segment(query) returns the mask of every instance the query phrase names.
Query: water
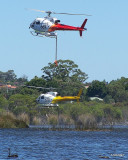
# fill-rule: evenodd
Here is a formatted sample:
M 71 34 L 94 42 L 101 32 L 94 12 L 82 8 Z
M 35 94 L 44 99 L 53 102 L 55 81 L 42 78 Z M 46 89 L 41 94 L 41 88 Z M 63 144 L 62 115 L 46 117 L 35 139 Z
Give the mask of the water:
M 8 159 L 8 148 L 12 149 L 11 150 L 11 154 L 17 153 L 19 157 L 14 159 L 21 160 L 76 160 L 102 160 L 106 157 L 100 159 L 100 155 L 103 156 L 108 156 L 110 159 L 115 160 L 128 160 L 128 128 L 122 128 L 120 129 L 116 128 L 115 130 L 111 131 L 47 131 L 40 128 L 31 128 L 27 129 L 0 129 L 0 160 L 3 159 Z

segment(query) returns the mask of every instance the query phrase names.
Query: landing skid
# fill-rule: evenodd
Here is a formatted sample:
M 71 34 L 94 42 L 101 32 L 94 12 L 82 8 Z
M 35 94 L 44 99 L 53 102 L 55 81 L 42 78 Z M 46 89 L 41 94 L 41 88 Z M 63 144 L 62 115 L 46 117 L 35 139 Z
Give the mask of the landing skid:
M 38 107 L 41 108 L 47 108 L 58 107 L 60 105 L 56 104 L 39 104 Z
M 33 31 L 30 31 L 30 33 L 34 36 L 43 37 L 56 38 L 58 36 L 56 35 L 47 35 L 44 33 L 45 34 L 41 33 L 37 33 Z

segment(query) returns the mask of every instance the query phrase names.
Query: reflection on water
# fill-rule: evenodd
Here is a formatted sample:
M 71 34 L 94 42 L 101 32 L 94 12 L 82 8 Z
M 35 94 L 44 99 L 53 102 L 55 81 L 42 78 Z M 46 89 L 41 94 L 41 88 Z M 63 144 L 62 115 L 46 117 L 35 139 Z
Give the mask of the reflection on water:
M 3 159 L 7 159 L 8 153 L 8 148 L 11 148 L 11 153 L 17 153 L 19 157 L 15 159 L 17 159 L 30 160 L 28 159 L 37 160 L 72 160 L 70 159 L 77 160 L 97 160 L 102 159 L 106 156 L 113 160 L 123 160 L 128 159 L 128 142 L 127 144 L 128 136 L 128 128 L 122 128 L 120 129 L 116 128 L 115 130 L 111 131 L 48 131 L 41 128 L 30 128 L 28 129 L 0 129 L 0 160 Z

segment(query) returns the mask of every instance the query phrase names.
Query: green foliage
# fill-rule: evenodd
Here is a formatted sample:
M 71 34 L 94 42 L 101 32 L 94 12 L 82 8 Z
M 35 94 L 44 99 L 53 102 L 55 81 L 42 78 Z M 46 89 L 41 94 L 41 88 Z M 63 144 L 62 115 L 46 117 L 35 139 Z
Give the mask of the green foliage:
M 6 98 L 4 96 L 0 95 L 0 108 L 7 109 L 8 107 L 8 102 Z
M 6 72 L 1 72 L 0 70 L 0 79 L 3 83 L 10 82 L 14 82 L 16 80 L 16 76 L 14 72 L 14 70 L 9 70 Z
M 29 113 L 29 108 L 25 106 L 17 106 L 19 107 L 15 107 L 13 111 L 14 114 L 17 115 L 24 113 Z
M 114 106 L 110 104 L 106 104 L 102 102 L 100 103 L 94 101 L 90 101 L 90 102 L 77 103 L 69 104 L 71 103 L 64 104 L 60 106 L 60 114 L 69 116 L 72 120 L 73 119 L 75 124 L 78 125 L 79 125 L 83 128 L 96 128 L 98 123 L 107 124 L 112 124 L 112 122 L 119 121 L 121 121 L 123 116 L 122 113 L 122 111 L 120 107 L 112 107 Z
M 111 95 L 106 95 L 104 98 L 104 102 L 110 104 L 114 104 L 115 102 L 115 101 L 112 97 Z
M 36 104 L 35 99 L 36 98 L 30 95 L 14 94 L 16 95 L 12 95 L 9 99 L 9 109 L 12 111 L 14 111 L 15 107 L 24 106 L 31 108 L 31 106 L 34 106 Z
M 49 80 L 53 80 L 51 79 L 55 78 L 59 80 L 63 80 L 65 82 L 69 81 L 76 82 L 74 81 L 84 82 L 87 78 L 87 74 L 86 74 L 79 69 L 78 70 L 78 65 L 76 65 L 73 61 L 69 60 L 58 60 L 58 66 L 55 67 L 55 64 L 49 63 L 49 66 L 47 66 L 43 68 L 42 69 L 42 70 L 45 75 L 43 75 L 44 79 Z
M 4 115 L 0 116 L 0 128 L 28 128 L 28 125 L 24 122 L 17 119 L 12 118 L 10 115 L 5 115 L 3 116 Z
M 108 94 L 112 96 L 112 97 L 115 101 L 116 102 L 121 102 L 128 101 L 128 90 L 127 89 L 128 79 L 123 77 L 122 78 L 115 81 L 111 81 L 108 85 L 107 87 L 108 89 Z
M 81 71 L 78 67 L 73 61 L 69 60 L 58 60 L 58 66 L 55 66 L 55 64 L 49 63 L 47 67 L 42 68 L 43 73 L 42 78 L 35 77 L 28 82 L 26 75 L 18 79 L 13 70 L 10 70 L 6 72 L 0 72 L 0 84 L 13 84 L 18 86 L 18 88 L 14 90 L 9 90 L 8 93 L 6 88 L 0 88 L 0 113 L 2 114 L 5 110 L 9 110 L 13 112 L 17 116 L 27 114 L 28 118 L 32 123 L 35 116 L 40 118 L 36 120 L 40 120 L 43 117 L 47 117 L 45 120 L 50 124 L 54 125 L 58 124 L 58 112 L 57 108 L 51 108 L 46 110 L 37 108 L 36 99 L 42 91 L 44 94 L 47 90 L 36 89 L 32 88 L 23 87 L 25 83 L 25 86 L 46 87 L 51 87 L 56 88 L 56 90 L 61 96 L 65 96 L 72 95 L 74 96 L 78 94 L 80 88 L 84 88 L 85 84 L 84 83 L 87 78 L 87 74 Z M 65 103 L 59 105 L 59 114 L 61 115 L 59 119 L 59 123 L 64 125 L 71 124 L 79 125 L 83 128 L 96 127 L 96 124 L 100 123 L 107 124 L 109 121 L 111 125 L 111 123 L 116 121 L 127 120 L 128 114 L 128 78 L 121 77 L 121 79 L 114 80 L 109 83 L 104 82 L 106 81 L 101 82 L 96 80 L 91 83 L 89 88 L 83 90 L 81 97 L 81 103 L 72 102 L 74 103 Z M 97 96 L 104 99 L 104 102 L 93 101 L 89 101 L 89 97 L 94 97 Z M 6 127 L 12 124 L 8 123 Z
M 36 97 L 40 94 L 38 90 L 36 89 L 29 88 L 25 87 L 21 87 L 19 88 L 17 93 L 24 95 L 29 95 L 36 96 Z
M 23 76 L 17 79 L 17 81 L 19 84 L 23 84 L 27 82 L 28 82 L 27 77 L 28 76 L 23 75 Z
M 86 74 L 79 69 L 78 66 L 73 61 L 69 60 L 58 60 L 58 66 L 55 66 L 55 64 L 49 63 L 47 67 L 42 68 L 44 75 L 42 76 L 47 82 L 46 86 L 51 87 L 52 87 L 58 88 L 58 91 L 62 96 L 67 95 L 74 95 L 78 94 L 79 89 L 84 86 L 83 83 L 87 78 L 87 74 Z
M 26 82 L 27 82 L 27 77 L 24 75 L 23 77 L 17 78 L 16 73 L 15 75 L 14 70 L 7 70 L 9 71 L 5 72 L 0 71 L 0 83 L 7 84 L 7 83 L 12 84 L 16 84 L 17 83 L 22 84 Z
M 96 129 L 97 128 L 97 124 L 96 120 L 94 116 L 90 114 L 81 114 L 83 115 L 79 115 L 76 127 L 78 127 L 76 128 L 81 130 L 82 128 L 82 130 L 85 129 Z
M 97 96 L 101 98 L 104 98 L 107 94 L 107 88 L 105 83 L 103 82 L 101 82 L 96 80 L 92 82 L 91 86 L 89 86 L 89 88 L 87 90 L 87 96 L 92 97 L 97 97 Z
M 26 83 L 26 86 L 33 86 L 38 87 L 42 87 L 46 85 L 46 81 L 42 78 L 38 78 L 36 75 L 33 79 Z
M 50 116 L 49 116 L 48 120 L 48 124 L 53 125 L 53 126 L 58 124 L 58 117 L 56 115 L 52 115 Z
M 118 120 L 122 119 L 123 117 L 122 112 L 120 108 L 115 108 L 116 111 L 114 113 L 114 118 Z

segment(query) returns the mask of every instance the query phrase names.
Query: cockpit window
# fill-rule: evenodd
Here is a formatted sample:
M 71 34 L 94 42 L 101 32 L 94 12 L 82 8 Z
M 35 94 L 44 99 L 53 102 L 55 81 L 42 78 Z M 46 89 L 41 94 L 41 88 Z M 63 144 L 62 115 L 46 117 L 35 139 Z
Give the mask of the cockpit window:
M 40 21 L 36 21 L 36 24 L 40 24 Z
M 50 19 L 50 22 L 54 22 L 54 20 L 52 19 Z
M 41 96 L 41 99 L 44 99 L 44 96 Z
M 37 23 L 36 22 L 35 19 L 32 23 L 33 24 Z

